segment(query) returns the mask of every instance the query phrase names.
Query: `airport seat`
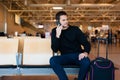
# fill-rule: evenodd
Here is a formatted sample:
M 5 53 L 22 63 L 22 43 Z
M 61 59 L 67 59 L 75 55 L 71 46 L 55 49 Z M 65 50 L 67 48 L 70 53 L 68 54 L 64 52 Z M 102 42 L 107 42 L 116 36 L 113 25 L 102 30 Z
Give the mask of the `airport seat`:
M 18 52 L 18 39 L 7 38 L 5 39 L 0 39 L 0 68 L 2 68 L 2 67 L 4 68 L 7 67 L 5 68 L 10 67 L 16 67 L 17 66 L 16 55 Z
M 52 55 L 51 44 L 51 40 L 50 39 L 40 38 L 25 38 L 24 41 L 23 52 L 22 56 L 23 55 L 22 65 L 23 67 L 27 66 L 31 67 L 30 66 L 32 67 L 37 66 L 41 66 L 44 65 L 42 66 L 49 65 L 49 59 L 52 57 L 53 53 Z
M 17 67 L 18 69 L 18 39 L 8 38 L 3 38 L 5 39 L 0 39 L 0 76 L 9 75 L 14 75 L 19 73 Z
M 42 75 L 44 74 L 45 76 L 48 72 L 46 71 L 49 71 L 50 66 L 49 63 L 49 59 L 53 56 L 51 48 L 51 39 L 47 38 L 24 38 L 23 52 L 21 58 L 21 65 L 19 66 L 20 68 L 21 74 L 24 75 L 38 75 L 42 74 Z

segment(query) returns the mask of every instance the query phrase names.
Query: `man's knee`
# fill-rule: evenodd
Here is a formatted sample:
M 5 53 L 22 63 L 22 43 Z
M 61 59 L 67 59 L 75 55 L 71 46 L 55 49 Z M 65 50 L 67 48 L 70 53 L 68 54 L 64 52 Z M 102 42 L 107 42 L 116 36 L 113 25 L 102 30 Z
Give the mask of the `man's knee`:
M 54 57 L 51 57 L 49 61 L 49 62 L 51 65 L 54 61 Z
M 82 65 L 86 66 L 86 67 L 90 65 L 90 60 L 87 56 L 87 58 L 83 58 L 82 63 Z
M 54 56 L 52 57 L 51 57 L 49 62 L 51 66 L 54 65 L 55 65 L 56 61 L 56 57 Z

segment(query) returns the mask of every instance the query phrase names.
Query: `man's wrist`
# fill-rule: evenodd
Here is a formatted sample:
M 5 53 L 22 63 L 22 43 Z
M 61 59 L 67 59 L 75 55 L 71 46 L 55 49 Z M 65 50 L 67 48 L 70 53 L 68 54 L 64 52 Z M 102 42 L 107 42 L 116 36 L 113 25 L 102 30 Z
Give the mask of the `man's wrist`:
M 84 52 L 84 54 L 88 56 L 88 52 Z
M 57 56 L 59 54 L 56 52 L 54 52 L 54 56 Z

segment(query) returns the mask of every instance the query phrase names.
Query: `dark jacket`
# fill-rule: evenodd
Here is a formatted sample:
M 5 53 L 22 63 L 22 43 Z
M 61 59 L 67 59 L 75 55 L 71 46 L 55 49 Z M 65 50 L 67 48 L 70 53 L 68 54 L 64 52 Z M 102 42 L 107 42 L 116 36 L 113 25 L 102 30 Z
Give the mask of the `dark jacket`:
M 59 51 L 62 53 L 60 54 L 75 53 L 80 53 L 84 52 L 84 51 L 89 53 L 91 48 L 90 44 L 82 31 L 77 27 L 73 26 L 69 26 L 68 29 L 64 30 L 62 30 L 60 37 L 61 38 L 57 38 L 56 35 L 56 29 L 55 27 L 52 31 L 51 38 L 52 39 L 51 42 L 51 47 L 54 53 L 55 52 Z M 82 49 L 81 45 L 84 46 L 84 49 Z

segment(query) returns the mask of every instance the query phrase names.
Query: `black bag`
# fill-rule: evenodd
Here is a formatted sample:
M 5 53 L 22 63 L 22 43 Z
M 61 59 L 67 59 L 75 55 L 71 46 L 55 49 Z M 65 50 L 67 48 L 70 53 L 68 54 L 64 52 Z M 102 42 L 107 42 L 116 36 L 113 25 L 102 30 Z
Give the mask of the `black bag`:
M 106 41 L 106 58 L 100 57 L 99 56 L 99 43 L 100 45 L 99 40 L 104 40 L 100 38 L 96 39 L 98 40 L 98 55 L 96 59 L 92 61 L 91 60 L 90 71 L 90 80 L 114 80 L 114 65 L 112 61 L 108 59 L 108 43 L 107 39 L 103 39 Z

